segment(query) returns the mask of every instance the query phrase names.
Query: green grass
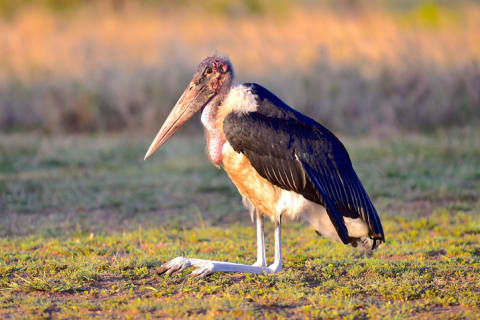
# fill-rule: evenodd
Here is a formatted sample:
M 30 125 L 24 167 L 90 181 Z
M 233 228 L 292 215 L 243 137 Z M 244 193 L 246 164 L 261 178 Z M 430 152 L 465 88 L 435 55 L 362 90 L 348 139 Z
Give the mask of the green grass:
M 384 225 L 387 242 L 372 254 L 366 256 L 353 248 L 331 242 L 317 236 L 310 227 L 300 222 L 285 223 L 283 235 L 284 272 L 274 275 L 215 274 L 204 280 L 188 279 L 189 270 L 177 276 L 157 276 L 156 269 L 164 262 L 179 255 L 252 264 L 256 257 L 255 231 L 235 189 L 224 173 L 208 163 L 204 154 L 202 138 L 176 137 L 148 162 L 142 160 L 150 139 L 122 136 L 76 136 L 50 138 L 30 135 L 4 136 L 0 140 L 0 318 L 86 318 L 90 317 L 127 318 L 163 317 L 228 318 L 349 318 L 353 319 L 454 318 L 478 319 L 480 303 L 480 133 L 477 128 L 466 128 L 425 136 L 407 136 L 382 138 L 344 139 L 358 173 L 378 208 Z M 267 257 L 271 262 L 273 255 L 272 224 L 266 223 Z

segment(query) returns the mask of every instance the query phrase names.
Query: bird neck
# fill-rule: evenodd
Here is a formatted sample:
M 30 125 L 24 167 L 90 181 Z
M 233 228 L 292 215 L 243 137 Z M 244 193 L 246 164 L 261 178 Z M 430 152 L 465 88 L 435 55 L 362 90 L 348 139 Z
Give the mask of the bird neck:
M 219 110 L 224 102 L 229 90 L 223 91 L 224 92 L 220 92 L 203 110 L 201 116 L 201 121 L 206 130 L 206 135 L 207 149 L 209 157 L 211 161 L 214 165 L 219 166 L 222 160 L 222 149 L 225 142 L 225 137 L 223 133 L 217 127 L 217 119 L 219 114 Z
M 204 126 L 208 131 L 212 131 L 216 130 L 216 120 L 219 113 L 219 109 L 223 106 L 225 101 L 230 93 L 233 86 L 231 80 L 222 87 L 218 93 L 204 108 L 201 115 L 201 121 Z
M 212 101 L 204 108 L 201 114 L 201 121 L 206 130 L 211 131 L 215 130 L 215 128 L 216 116 L 218 112 L 219 104 L 213 103 L 215 101 Z

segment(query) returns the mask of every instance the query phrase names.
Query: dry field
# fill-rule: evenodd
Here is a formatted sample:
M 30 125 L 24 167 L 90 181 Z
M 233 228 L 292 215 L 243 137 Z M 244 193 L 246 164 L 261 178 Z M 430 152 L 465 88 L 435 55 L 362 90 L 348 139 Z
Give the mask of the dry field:
M 228 14 L 205 8 L 182 10 L 162 6 L 149 10 L 139 6 L 127 5 L 121 10 L 112 10 L 105 7 L 87 8 L 59 13 L 38 9 L 26 10 L 0 22 L 0 131 L 35 130 L 50 133 L 66 132 L 155 130 L 188 81 L 197 62 L 216 51 L 229 55 L 235 65 L 239 81 L 259 82 L 270 88 L 293 106 L 308 113 L 329 126 L 346 133 L 385 132 L 403 130 L 432 131 L 439 127 L 456 126 L 478 121 L 480 111 L 480 7 L 473 4 L 458 6 L 441 6 L 428 3 L 404 10 L 388 10 L 377 7 L 343 10 L 314 6 L 310 8 L 291 4 L 254 14 L 240 11 Z
M 255 257 L 255 230 L 236 190 L 224 172 L 211 165 L 203 153 L 204 140 L 177 136 L 147 162 L 141 159 L 151 139 L 126 136 L 76 136 L 48 138 L 31 135 L 0 137 L 0 318 L 88 319 L 93 317 L 127 319 L 162 318 L 229 319 L 233 318 L 262 319 L 342 318 L 353 319 L 478 319 L 480 303 L 480 202 L 478 196 L 480 192 L 480 132 L 474 127 L 428 136 L 410 135 L 388 139 L 344 139 L 358 173 L 379 211 L 385 230 L 386 242 L 370 256 L 364 256 L 358 250 L 318 237 L 310 227 L 300 221 L 285 223 L 283 231 L 284 271 L 276 275 L 216 274 L 204 280 L 186 278 L 190 270 L 172 277 L 156 275 L 157 266 L 178 255 L 253 264 Z M 267 256 L 271 262 L 273 252 L 273 228 L 269 221 L 266 225 Z
M 195 63 L 216 50 L 229 55 L 236 64 L 241 74 L 257 74 L 274 72 L 271 68 L 292 69 L 305 72 L 325 54 L 333 64 L 355 64 L 364 69 L 386 64 L 404 67 L 404 60 L 414 61 L 419 58 L 446 67 L 480 59 L 480 8 L 473 5 L 451 8 L 425 6 L 405 11 L 395 12 L 372 8 L 355 11 L 336 11 L 318 7 L 308 8 L 292 5 L 274 13 L 228 15 L 205 11 L 156 9 L 146 10 L 136 6 L 126 8 L 119 12 L 100 8 L 96 11 L 86 8 L 74 13 L 60 15 L 38 9 L 24 12 L 14 18 L 0 22 L 0 51 L 2 55 L 0 70 L 33 77 L 37 71 L 82 76 L 87 70 L 113 64 L 120 66 L 155 65 L 159 63 L 169 63 L 170 59 L 184 58 L 187 63 Z

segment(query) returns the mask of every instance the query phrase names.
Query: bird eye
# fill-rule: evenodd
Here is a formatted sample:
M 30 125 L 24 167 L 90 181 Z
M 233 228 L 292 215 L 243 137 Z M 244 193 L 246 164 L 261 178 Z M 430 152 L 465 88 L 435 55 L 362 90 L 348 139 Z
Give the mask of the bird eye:
M 212 68 L 208 67 L 206 70 L 206 72 L 207 74 L 211 74 L 212 72 Z

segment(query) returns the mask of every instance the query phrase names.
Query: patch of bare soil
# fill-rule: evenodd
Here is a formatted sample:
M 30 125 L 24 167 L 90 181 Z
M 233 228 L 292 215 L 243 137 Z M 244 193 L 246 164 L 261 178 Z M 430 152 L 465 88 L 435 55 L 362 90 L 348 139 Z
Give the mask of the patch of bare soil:
M 415 318 L 420 319 L 432 320 L 445 319 L 477 319 L 467 316 L 463 316 L 463 315 L 476 310 L 472 307 L 468 307 L 459 305 L 454 305 L 450 306 L 433 306 L 433 308 L 415 314 Z

